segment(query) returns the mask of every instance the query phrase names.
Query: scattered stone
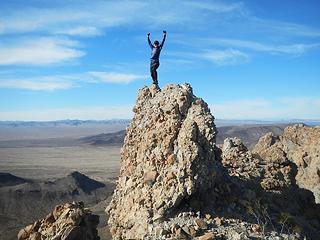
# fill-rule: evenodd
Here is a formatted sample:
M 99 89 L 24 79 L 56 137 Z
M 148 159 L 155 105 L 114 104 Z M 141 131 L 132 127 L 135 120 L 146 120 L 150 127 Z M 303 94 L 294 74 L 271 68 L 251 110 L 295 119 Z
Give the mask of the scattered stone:
M 218 217 L 216 217 L 215 216 L 214 221 L 217 226 L 219 226 L 223 225 L 223 221 L 222 218 Z
M 200 219 L 196 219 L 195 222 L 195 223 L 200 229 L 205 230 L 207 229 L 207 224 L 204 220 Z
M 208 232 L 210 233 L 207 233 L 199 237 L 198 240 L 214 240 L 215 238 L 215 234 L 212 232 Z
M 53 223 L 55 221 L 55 217 L 54 217 L 53 213 L 51 213 L 47 215 L 45 219 L 45 222 L 48 224 Z
M 153 184 L 155 181 L 157 176 L 157 172 L 155 171 L 147 171 L 146 173 L 145 171 L 145 175 L 144 178 L 146 183 L 148 183 Z
M 252 231 L 256 233 L 261 231 L 261 227 L 257 224 L 254 224 L 251 228 Z
M 28 225 L 28 226 L 20 230 L 18 234 L 18 239 L 20 240 L 27 239 L 30 234 L 33 225 Z
M 173 165 L 174 164 L 176 160 L 176 156 L 174 154 L 170 154 L 167 160 L 167 162 L 169 165 Z
M 185 240 L 189 239 L 189 238 L 188 234 L 181 228 L 178 228 L 175 233 L 175 237 L 178 239 Z

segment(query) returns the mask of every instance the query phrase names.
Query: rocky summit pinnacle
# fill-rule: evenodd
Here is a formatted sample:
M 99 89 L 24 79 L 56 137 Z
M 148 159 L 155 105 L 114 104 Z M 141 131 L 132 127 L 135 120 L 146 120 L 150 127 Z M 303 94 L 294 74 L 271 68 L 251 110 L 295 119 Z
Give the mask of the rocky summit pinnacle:
M 217 175 L 217 165 L 215 160 L 214 147 L 216 132 L 214 120 L 206 103 L 201 99 L 193 95 L 192 89 L 189 84 L 177 85 L 170 84 L 161 90 L 154 85 L 140 89 L 133 111 L 135 114 L 132 122 L 127 130 L 124 144 L 121 155 L 121 167 L 119 180 L 111 202 L 107 210 L 110 214 L 109 225 L 114 239 L 137 239 L 156 238 L 155 222 L 175 212 L 181 203 L 193 195 L 200 195 L 210 188 Z
M 217 131 L 209 107 L 202 99 L 195 96 L 189 84 L 177 85 L 171 84 L 162 89 L 155 85 L 140 89 L 133 111 L 134 118 L 127 130 L 121 154 L 121 162 L 120 175 L 111 202 L 106 210 L 109 217 L 108 223 L 113 239 L 197 239 L 201 240 L 222 239 L 264 239 L 268 240 L 281 239 L 320 239 L 320 205 L 316 204 L 312 192 L 299 187 L 302 186 L 316 192 L 318 177 L 306 186 L 302 184 L 307 169 L 314 177 L 317 172 L 315 166 L 318 161 L 319 149 L 317 138 L 319 129 L 299 126 L 288 127 L 281 138 L 268 134 L 260 140 L 252 152 L 237 138 L 226 138 L 222 147 L 215 145 Z

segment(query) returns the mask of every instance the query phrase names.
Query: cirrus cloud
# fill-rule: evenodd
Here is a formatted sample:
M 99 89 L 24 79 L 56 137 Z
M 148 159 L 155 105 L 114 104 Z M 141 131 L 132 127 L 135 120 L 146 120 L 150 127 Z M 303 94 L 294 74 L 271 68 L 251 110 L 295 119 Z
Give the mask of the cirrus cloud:
M 74 86 L 71 82 L 63 81 L 46 81 L 40 80 L 42 81 L 26 80 L 6 80 L 4 81 L 0 81 L 0 88 L 9 88 L 24 89 L 37 91 L 41 91 L 43 90 L 48 91 L 57 90 L 68 89 Z
M 0 81 L 0 88 L 6 88 L 23 89 L 37 91 L 45 91 L 64 90 L 73 88 L 80 87 L 85 84 L 103 83 L 118 84 L 128 84 L 140 80 L 144 79 L 148 76 L 130 73 L 113 72 L 95 71 L 91 72 L 87 72 L 74 74 L 64 75 L 43 76 L 39 76 L 26 78 L 16 78 L 12 79 L 4 77 Z
M 19 40 L 8 42 L 4 42 L 0 44 L 0 65 L 45 65 L 58 63 L 73 60 L 81 57 L 85 55 L 85 52 L 78 49 L 79 45 L 77 41 L 70 40 L 66 38 L 44 37 L 39 38 L 19 39 Z
M 91 76 L 97 81 L 99 81 L 109 83 L 130 83 L 134 81 L 142 79 L 148 77 L 145 75 L 140 75 L 123 73 L 109 72 L 90 72 L 86 73 L 90 76 Z
M 233 65 L 238 64 L 245 63 L 249 61 L 249 57 L 247 54 L 236 49 L 232 49 L 218 50 L 209 50 L 205 52 L 202 56 L 204 58 L 209 60 L 218 65 Z
M 221 119 L 279 119 L 320 119 L 320 97 L 283 97 L 281 98 L 276 98 L 271 100 L 267 99 L 241 99 L 223 102 L 210 105 L 214 116 Z

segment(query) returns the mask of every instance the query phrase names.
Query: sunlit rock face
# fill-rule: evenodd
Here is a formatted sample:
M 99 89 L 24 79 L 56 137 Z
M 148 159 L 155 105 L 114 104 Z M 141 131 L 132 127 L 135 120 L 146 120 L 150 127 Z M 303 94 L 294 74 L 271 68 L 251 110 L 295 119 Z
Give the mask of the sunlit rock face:
M 132 122 L 127 130 L 121 157 L 121 166 L 120 175 L 112 201 L 107 210 L 110 212 L 109 225 L 114 239 L 142 239 L 154 236 L 156 233 L 154 221 L 172 213 L 182 201 L 190 196 L 203 192 L 210 188 L 217 174 L 217 168 L 214 151 L 216 131 L 214 120 L 206 103 L 201 99 L 194 96 L 190 84 L 176 85 L 167 85 L 162 91 L 154 85 L 140 90 L 133 110 L 135 114 Z

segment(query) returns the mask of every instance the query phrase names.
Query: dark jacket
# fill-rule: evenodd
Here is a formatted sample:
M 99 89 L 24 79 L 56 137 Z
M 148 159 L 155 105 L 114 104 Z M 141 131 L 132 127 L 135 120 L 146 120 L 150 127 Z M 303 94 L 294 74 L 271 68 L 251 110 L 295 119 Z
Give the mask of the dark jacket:
M 149 36 L 148 37 L 148 43 L 152 51 L 151 52 L 151 60 L 154 61 L 159 61 L 159 59 L 160 53 L 164 44 L 166 37 L 166 35 L 164 35 L 163 39 L 160 45 L 156 48 L 151 42 Z

